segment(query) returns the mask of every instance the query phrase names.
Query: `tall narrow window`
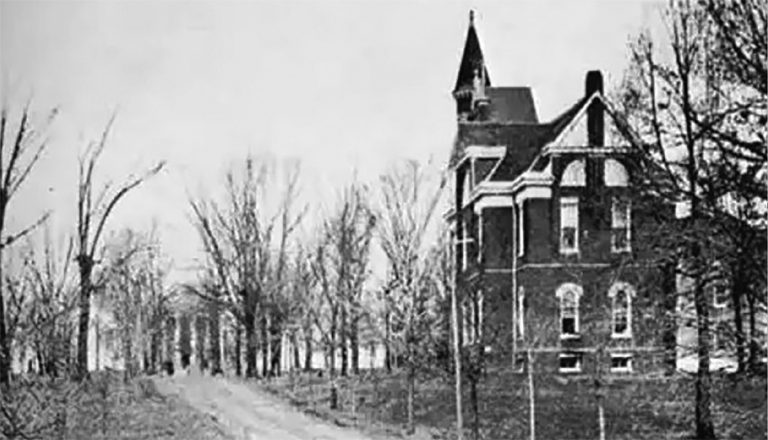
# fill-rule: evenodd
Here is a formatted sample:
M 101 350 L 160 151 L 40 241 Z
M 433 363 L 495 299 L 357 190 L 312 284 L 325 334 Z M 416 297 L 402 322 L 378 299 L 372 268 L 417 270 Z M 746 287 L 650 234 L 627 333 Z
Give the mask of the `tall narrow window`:
M 473 336 L 472 332 L 473 326 L 473 315 L 472 317 L 473 312 L 472 308 L 467 305 L 471 302 L 466 298 L 461 304 L 462 324 L 462 330 L 463 344 L 465 345 L 473 343 Z
M 560 302 L 560 324 L 561 338 L 569 338 L 578 337 L 579 333 L 579 302 L 582 291 L 581 287 L 572 283 L 568 283 L 561 286 L 558 290 L 556 294 Z
M 476 259 L 478 263 L 482 263 L 483 245 L 483 220 L 482 209 L 477 218 L 478 229 L 477 230 L 478 243 Z
M 611 239 L 612 251 L 619 252 L 629 251 L 631 248 L 631 205 L 630 201 L 620 197 L 614 196 L 612 202 L 612 230 Z
M 626 283 L 621 282 L 613 285 L 609 291 L 609 295 L 612 303 L 612 318 L 611 322 L 612 330 L 612 337 L 617 338 L 629 338 L 632 334 L 632 323 L 631 302 L 634 295 L 634 291 L 630 285 Z
M 578 236 L 579 214 L 579 207 L 578 198 L 572 197 L 564 197 L 560 199 L 560 251 L 565 254 L 578 253 Z

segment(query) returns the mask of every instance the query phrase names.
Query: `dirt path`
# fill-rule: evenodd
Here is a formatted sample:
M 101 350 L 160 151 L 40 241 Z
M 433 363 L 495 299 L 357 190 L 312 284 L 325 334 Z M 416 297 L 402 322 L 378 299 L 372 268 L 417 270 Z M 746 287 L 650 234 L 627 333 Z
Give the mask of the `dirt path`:
M 162 378 L 156 379 L 158 390 L 164 394 L 177 395 L 201 412 L 209 414 L 219 421 L 238 440 L 372 440 L 374 439 L 354 430 L 341 428 L 301 413 L 273 396 L 258 392 L 245 385 L 219 377 L 214 378 L 196 375 Z

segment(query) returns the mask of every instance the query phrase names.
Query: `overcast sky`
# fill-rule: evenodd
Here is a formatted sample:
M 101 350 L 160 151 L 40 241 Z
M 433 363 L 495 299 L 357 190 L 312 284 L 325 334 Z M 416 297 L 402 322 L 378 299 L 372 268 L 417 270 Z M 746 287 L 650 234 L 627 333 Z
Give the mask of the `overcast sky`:
M 118 179 L 162 159 L 168 161 L 168 170 L 126 198 L 110 222 L 111 230 L 127 225 L 145 229 L 156 219 L 168 254 L 183 268 L 198 254 L 198 240 L 187 219 L 187 193 L 200 194 L 220 183 L 227 167 L 250 151 L 303 160 L 305 196 L 314 200 L 327 200 L 357 167 L 362 178 L 373 178 L 389 161 L 403 157 L 446 161 L 456 125 L 451 90 L 455 81 L 471 8 L 476 10 L 476 25 L 494 86 L 532 86 L 540 119 L 549 120 L 581 96 L 586 70 L 602 69 L 609 87 L 620 79 L 627 62 L 627 40 L 645 24 L 658 18 L 657 3 L 626 1 L 385 2 L 381 1 L 222 1 L 114 1 L 0 2 L 0 58 L 3 100 L 18 111 L 18 103 L 31 97 L 38 115 L 56 105 L 61 111 L 50 132 L 51 146 L 12 209 L 11 226 L 17 226 L 49 208 L 54 212 L 53 226 L 59 234 L 70 232 L 74 224 L 77 159 L 87 141 L 96 138 L 114 110 L 118 116 L 98 177 Z

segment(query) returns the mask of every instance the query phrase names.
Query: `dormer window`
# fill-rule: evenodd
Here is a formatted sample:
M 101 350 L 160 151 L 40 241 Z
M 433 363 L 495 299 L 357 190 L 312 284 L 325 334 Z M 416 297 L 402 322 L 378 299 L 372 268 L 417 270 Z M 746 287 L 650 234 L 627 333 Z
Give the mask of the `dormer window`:
M 560 252 L 563 254 L 571 254 L 578 253 L 579 247 L 578 239 L 579 231 L 579 202 L 577 197 L 564 197 L 560 199 Z

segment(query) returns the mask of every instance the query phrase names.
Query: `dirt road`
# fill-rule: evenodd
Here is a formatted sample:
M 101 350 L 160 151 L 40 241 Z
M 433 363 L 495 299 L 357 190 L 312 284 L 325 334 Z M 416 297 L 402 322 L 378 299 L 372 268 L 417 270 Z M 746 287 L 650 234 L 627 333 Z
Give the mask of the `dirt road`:
M 287 404 L 268 394 L 258 392 L 243 384 L 219 377 L 214 378 L 196 375 L 161 378 L 157 379 L 157 388 L 162 394 L 177 395 L 199 411 L 213 415 L 237 440 L 375 440 L 365 434 L 349 429 L 344 429 L 309 416 L 298 411 Z

